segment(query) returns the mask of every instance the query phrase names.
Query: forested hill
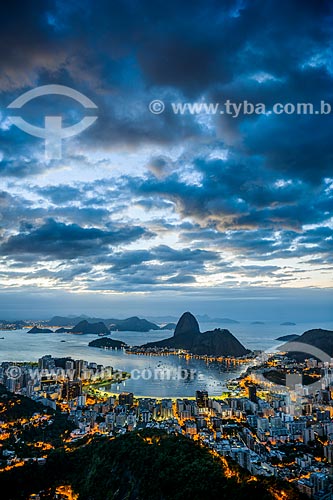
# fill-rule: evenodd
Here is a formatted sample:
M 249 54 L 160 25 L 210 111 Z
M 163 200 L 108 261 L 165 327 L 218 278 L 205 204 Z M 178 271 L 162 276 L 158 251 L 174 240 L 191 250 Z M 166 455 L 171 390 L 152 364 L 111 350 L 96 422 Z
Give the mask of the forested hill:
M 75 492 L 79 494 L 79 500 L 176 500 L 208 498 L 212 500 L 229 500 L 235 498 L 242 500 L 256 499 L 265 500 L 273 500 L 283 489 L 286 500 L 298 500 L 302 498 L 290 484 L 284 482 L 278 483 L 275 479 L 259 478 L 254 479 L 244 471 L 240 473 L 237 467 L 226 470 L 220 458 L 213 456 L 208 449 L 202 447 L 185 437 L 172 435 L 156 430 L 144 430 L 126 434 L 115 439 L 98 438 L 72 452 L 67 452 L 62 448 L 52 452 L 45 466 L 32 465 L 0 474 L 0 485 L 2 492 L 1 500 L 26 498 L 30 493 L 48 489 L 50 495 L 56 484 L 70 484 Z

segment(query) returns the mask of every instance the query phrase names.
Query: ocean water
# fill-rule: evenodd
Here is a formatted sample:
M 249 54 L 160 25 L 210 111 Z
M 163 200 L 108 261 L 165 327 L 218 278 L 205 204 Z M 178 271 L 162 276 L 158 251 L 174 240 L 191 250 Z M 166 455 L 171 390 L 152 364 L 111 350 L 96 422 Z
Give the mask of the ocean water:
M 96 335 L 47 334 L 28 334 L 26 330 L 0 331 L 0 348 L 0 361 L 37 361 L 42 355 L 49 354 L 56 357 L 70 356 L 75 359 L 82 359 L 129 372 L 136 369 L 137 379 L 132 378 L 127 380 L 119 385 L 112 384 L 111 392 L 118 393 L 124 390 L 132 392 L 136 395 L 158 397 L 187 397 L 194 396 L 196 390 L 208 390 L 210 395 L 219 395 L 225 388 L 226 381 L 238 375 L 245 367 L 239 367 L 234 371 L 223 371 L 218 363 L 207 363 L 203 360 L 187 359 L 176 356 L 154 356 L 128 355 L 122 350 L 114 351 L 94 348 L 87 346 L 90 341 L 97 338 Z M 281 342 L 275 341 L 277 337 L 293 333 L 300 334 L 312 328 L 322 328 L 333 330 L 333 323 L 325 323 L 319 324 L 305 323 L 294 326 L 282 326 L 276 323 L 252 324 L 244 323 L 225 325 L 208 323 L 200 325 L 201 331 L 206 331 L 220 326 L 230 330 L 246 348 L 253 350 L 274 350 Z M 128 345 L 141 345 L 147 342 L 164 339 L 173 335 L 172 331 L 152 331 L 147 333 L 137 332 L 112 332 L 111 338 L 125 341 Z M 153 376 L 155 370 L 168 370 L 171 375 L 170 380 L 162 380 Z M 185 377 L 185 372 L 179 370 L 186 370 L 189 376 Z

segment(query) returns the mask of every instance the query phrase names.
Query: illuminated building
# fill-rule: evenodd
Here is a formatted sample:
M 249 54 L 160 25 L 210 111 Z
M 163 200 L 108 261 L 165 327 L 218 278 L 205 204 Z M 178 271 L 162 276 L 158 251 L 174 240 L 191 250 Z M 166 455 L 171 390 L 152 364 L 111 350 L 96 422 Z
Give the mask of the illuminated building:
M 133 393 L 127 392 L 121 392 L 123 393 L 119 394 L 119 405 L 124 405 L 133 406 Z
M 207 391 L 196 391 L 196 401 L 199 408 L 208 408 L 208 400 L 209 400 Z
M 66 399 L 68 401 L 76 398 L 82 395 L 82 384 L 81 380 L 75 380 L 70 380 L 66 381 L 63 385 L 62 394 L 62 398 Z

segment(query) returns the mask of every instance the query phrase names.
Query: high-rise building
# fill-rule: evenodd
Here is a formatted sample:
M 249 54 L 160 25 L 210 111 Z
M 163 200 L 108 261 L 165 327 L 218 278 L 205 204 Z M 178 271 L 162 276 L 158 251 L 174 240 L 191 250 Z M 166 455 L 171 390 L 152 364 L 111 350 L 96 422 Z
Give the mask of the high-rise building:
M 136 417 L 135 415 L 130 413 L 131 414 L 127 415 L 127 428 L 129 431 L 133 430 L 136 426 Z
M 65 370 L 73 370 L 74 368 L 74 361 L 69 359 L 65 361 Z
M 256 386 L 254 385 L 249 385 L 248 388 L 248 398 L 249 398 L 251 402 L 257 403 L 257 393 Z
M 84 360 L 75 360 L 75 378 L 79 378 L 81 377 L 81 373 L 83 369 Z
M 173 414 L 172 403 L 172 401 L 168 399 L 164 399 L 166 400 L 162 400 L 161 407 L 161 418 L 164 419 L 172 418 Z
M 43 357 L 38 360 L 38 366 L 40 370 L 50 370 L 55 369 L 55 359 L 50 355 L 44 355 Z
M 187 435 L 192 436 L 196 434 L 197 434 L 197 427 L 196 422 L 195 422 L 191 420 L 187 420 L 185 424 L 185 431 Z
M 133 406 L 133 393 L 127 392 L 121 392 L 123 393 L 119 394 L 119 405 L 126 405 Z
M 310 441 L 314 441 L 315 439 L 315 435 L 314 431 L 311 427 L 303 430 L 303 441 L 306 446 L 309 442 Z
M 208 399 L 209 399 L 207 391 L 196 391 L 196 401 L 199 408 L 208 408 Z
M 86 404 L 86 395 L 80 395 L 79 397 L 78 395 L 78 400 L 77 402 L 78 406 L 85 406 Z
M 143 410 L 141 413 L 141 415 L 142 421 L 146 423 L 150 421 L 151 419 L 151 414 L 149 410 Z
M 81 396 L 82 392 L 82 381 L 77 379 L 73 380 L 70 380 L 66 381 L 63 385 L 62 394 L 62 398 L 67 399 L 65 400 L 69 401 L 78 397 Z

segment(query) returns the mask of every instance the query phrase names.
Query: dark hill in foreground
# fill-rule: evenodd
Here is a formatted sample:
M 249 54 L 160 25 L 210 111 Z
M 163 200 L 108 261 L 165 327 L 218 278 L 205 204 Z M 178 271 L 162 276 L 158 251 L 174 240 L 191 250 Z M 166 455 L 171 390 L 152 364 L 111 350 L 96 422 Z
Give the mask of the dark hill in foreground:
M 212 500 L 248 500 L 252 499 L 271 500 L 282 497 L 293 500 L 302 498 L 290 484 L 273 479 L 258 477 L 256 481 L 251 480 L 251 476 L 245 471 L 240 472 L 238 466 L 232 466 L 238 477 L 226 477 L 224 467 L 219 458 L 213 457 L 207 449 L 182 436 L 169 435 L 158 430 L 142 430 L 124 435 L 112 440 L 106 438 L 94 439 L 91 443 L 72 452 L 65 452 L 63 448 L 52 452 L 44 466 L 28 465 L 0 474 L 1 500 L 24 498 L 43 489 L 49 493 L 48 498 L 54 498 L 53 493 L 56 484 L 69 484 L 82 500 L 180 500 L 208 498 Z
M 196 319 L 190 312 L 186 312 L 181 316 L 175 329 L 174 336 L 167 339 L 146 344 L 142 347 L 150 348 L 154 347 L 161 348 L 165 347 L 179 349 L 184 349 L 194 354 L 202 355 L 221 356 L 231 356 L 240 357 L 245 355 L 249 352 L 228 329 L 217 329 L 201 333 L 200 332 L 198 323 Z

